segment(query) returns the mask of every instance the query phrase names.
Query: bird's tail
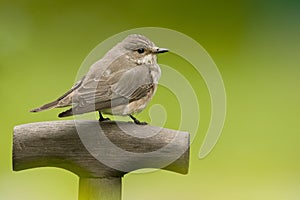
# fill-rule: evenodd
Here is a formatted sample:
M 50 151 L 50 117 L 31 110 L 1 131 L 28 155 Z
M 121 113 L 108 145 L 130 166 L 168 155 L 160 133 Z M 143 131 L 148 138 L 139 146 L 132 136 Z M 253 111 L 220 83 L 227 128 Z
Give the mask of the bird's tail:
M 57 107 L 57 106 L 59 102 L 59 100 L 55 100 L 55 101 L 48 103 L 40 107 L 30 110 L 30 112 L 39 112 L 45 110 L 46 110 Z
M 69 109 L 59 114 L 58 117 L 62 118 L 63 117 L 72 116 L 73 115 L 72 108 Z

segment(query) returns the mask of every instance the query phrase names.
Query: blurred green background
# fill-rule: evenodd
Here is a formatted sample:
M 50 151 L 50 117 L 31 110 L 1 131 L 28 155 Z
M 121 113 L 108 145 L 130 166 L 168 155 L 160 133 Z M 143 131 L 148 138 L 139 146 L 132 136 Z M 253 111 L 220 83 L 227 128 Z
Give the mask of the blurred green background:
M 11 155 L 13 127 L 19 124 L 40 121 L 57 120 L 58 109 L 38 114 L 29 113 L 28 110 L 56 98 L 72 85 L 81 63 L 86 56 L 96 45 L 110 36 L 128 29 L 150 26 L 170 28 L 183 33 L 195 39 L 205 48 L 215 61 L 223 77 L 227 95 L 227 117 L 222 135 L 213 151 L 203 160 L 198 160 L 198 152 L 208 125 L 210 114 L 209 96 L 202 79 L 194 74 L 184 63 L 176 60 L 171 54 L 162 56 L 160 61 L 169 63 L 187 76 L 198 93 L 201 110 L 201 119 L 199 132 L 191 147 L 190 171 L 188 175 L 179 175 L 171 172 L 161 171 L 145 174 L 130 174 L 125 176 L 123 183 L 123 200 L 182 199 L 203 199 L 207 200 L 230 199 L 253 199 L 292 200 L 300 199 L 300 129 L 299 125 L 300 101 L 300 2 L 295 0 L 253 1 L 185 1 L 181 3 L 174 1 L 129 1 L 112 3 L 100 1 L 95 2 L 53 1 L 10 1 L 0 0 L 0 79 L 1 119 L 0 128 L 0 200 L 54 200 L 77 200 L 78 178 L 73 174 L 64 170 L 52 168 L 33 169 L 16 173 L 12 172 Z M 176 102 L 169 107 L 171 95 L 160 87 L 152 103 L 165 104 L 169 115 L 166 127 L 177 128 L 178 118 L 178 110 Z M 146 110 L 139 117 L 145 120 L 149 118 Z M 176 114 L 172 115 L 173 109 Z

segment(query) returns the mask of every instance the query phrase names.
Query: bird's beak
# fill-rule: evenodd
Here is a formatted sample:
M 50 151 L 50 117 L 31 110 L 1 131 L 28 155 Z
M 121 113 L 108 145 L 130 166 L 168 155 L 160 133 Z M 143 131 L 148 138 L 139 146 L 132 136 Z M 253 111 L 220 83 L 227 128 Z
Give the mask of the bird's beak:
M 156 53 L 156 54 L 168 52 L 169 50 L 165 48 L 156 48 L 156 51 L 153 52 Z

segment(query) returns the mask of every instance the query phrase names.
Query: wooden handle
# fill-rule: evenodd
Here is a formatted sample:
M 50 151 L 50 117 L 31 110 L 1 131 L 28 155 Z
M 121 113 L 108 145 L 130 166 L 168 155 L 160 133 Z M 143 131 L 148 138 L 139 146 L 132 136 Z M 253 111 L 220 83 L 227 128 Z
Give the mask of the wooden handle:
M 189 133 L 157 127 L 137 125 L 133 123 L 107 121 L 109 122 L 87 121 L 82 120 L 78 121 L 68 120 L 70 121 L 59 121 L 43 122 L 20 125 L 14 128 L 13 152 L 13 169 L 17 171 L 30 168 L 39 167 L 48 167 L 50 166 L 63 168 L 73 172 L 82 178 L 100 178 L 121 177 L 126 173 L 137 169 L 146 168 L 161 168 L 179 173 L 186 174 L 188 170 L 189 162 Z
M 111 178 L 81 178 L 79 181 L 79 200 L 120 200 L 121 198 L 121 177 L 113 177 Z
M 146 168 L 160 168 L 184 174 L 187 173 L 189 164 L 189 133 L 177 131 L 158 127 L 148 126 L 140 126 L 132 123 L 122 122 L 74 121 L 52 121 L 50 122 L 43 122 L 20 125 L 14 128 L 13 147 L 13 169 L 17 171 L 30 168 L 39 167 L 48 167 L 50 166 L 63 168 L 73 172 L 80 177 L 79 186 L 79 200 L 121 200 L 121 179 L 124 174 L 137 169 Z

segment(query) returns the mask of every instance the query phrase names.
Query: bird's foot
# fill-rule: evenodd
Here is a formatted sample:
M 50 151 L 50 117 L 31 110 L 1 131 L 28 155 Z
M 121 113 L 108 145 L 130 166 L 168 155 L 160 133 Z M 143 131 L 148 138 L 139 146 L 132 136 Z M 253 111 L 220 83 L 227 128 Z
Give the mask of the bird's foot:
M 149 123 L 145 122 L 141 122 L 133 116 L 131 115 L 129 115 L 132 120 L 133 120 L 135 124 L 140 125 L 146 125 Z
M 100 123 L 101 122 L 106 121 L 110 121 L 110 118 L 106 118 L 102 117 L 103 118 L 99 118 Z
M 105 121 L 109 121 L 111 119 L 109 118 L 104 118 L 101 112 L 99 112 L 99 121 L 101 122 Z

